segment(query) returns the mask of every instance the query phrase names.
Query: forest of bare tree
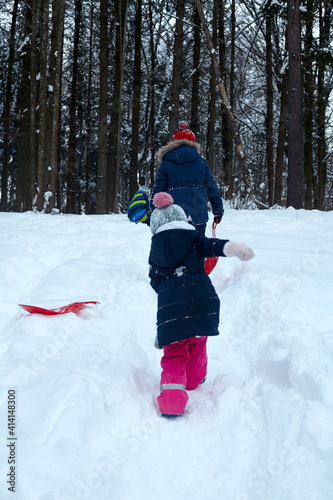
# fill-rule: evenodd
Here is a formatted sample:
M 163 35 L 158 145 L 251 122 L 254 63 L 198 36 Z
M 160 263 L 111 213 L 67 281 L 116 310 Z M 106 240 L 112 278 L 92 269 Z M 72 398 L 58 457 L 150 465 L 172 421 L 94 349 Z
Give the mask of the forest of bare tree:
M 333 0 L 176 0 L 30 0 L 0 0 L 0 211 L 30 211 L 97 214 L 125 212 L 130 199 L 140 184 L 152 187 L 156 173 L 155 153 L 173 137 L 178 120 L 186 120 L 195 134 L 224 198 L 234 207 L 255 206 L 259 208 L 282 207 L 333 210 L 332 107 L 331 95 L 333 80 Z

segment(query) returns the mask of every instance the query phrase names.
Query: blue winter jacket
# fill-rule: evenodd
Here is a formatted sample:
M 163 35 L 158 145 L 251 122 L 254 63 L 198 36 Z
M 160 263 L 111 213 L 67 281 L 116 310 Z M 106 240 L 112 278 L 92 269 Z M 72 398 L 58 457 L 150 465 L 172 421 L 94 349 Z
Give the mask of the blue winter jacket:
M 197 336 L 211 336 L 218 335 L 219 315 L 220 302 L 210 279 L 204 270 L 204 257 L 223 256 L 223 248 L 227 241 L 199 236 L 198 232 L 189 224 L 185 222 L 173 222 L 171 228 L 167 230 L 168 224 L 162 225 L 163 230 L 156 233 L 152 238 L 151 249 L 149 259 L 150 268 L 149 275 L 153 289 L 158 293 L 157 330 L 158 347 L 162 347 L 177 341 Z
M 172 195 L 175 203 L 183 208 L 187 216 L 190 216 L 195 225 L 208 222 L 207 196 L 212 204 L 213 215 L 222 217 L 223 213 L 223 205 L 221 195 L 207 163 L 200 155 L 197 149 L 198 145 L 185 140 L 181 140 L 172 142 L 160 150 L 160 157 L 162 161 L 158 171 L 152 192 L 151 200 L 156 193 L 166 191 Z M 150 211 L 153 211 L 155 205 L 151 202 Z

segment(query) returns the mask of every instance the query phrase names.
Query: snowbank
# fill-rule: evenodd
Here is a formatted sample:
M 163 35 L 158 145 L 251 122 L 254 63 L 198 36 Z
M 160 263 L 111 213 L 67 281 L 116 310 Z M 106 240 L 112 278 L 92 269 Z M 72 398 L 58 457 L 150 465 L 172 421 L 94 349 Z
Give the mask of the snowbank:
M 191 393 L 186 415 L 174 422 L 159 417 L 155 398 L 159 393 L 160 352 L 154 348 L 156 297 L 149 284 L 147 259 L 150 245 L 149 227 L 129 223 L 125 215 L 87 216 L 24 214 L 0 214 L 0 355 L 1 406 L 0 499 L 35 500 L 217 500 L 328 500 L 332 499 L 333 441 L 333 213 L 288 210 L 273 211 L 227 211 L 216 236 L 245 242 L 255 250 L 256 258 L 245 264 L 235 259 L 221 259 L 211 276 L 221 300 L 221 336 L 208 340 L 209 371 L 206 383 Z M 80 313 L 50 317 L 28 314 L 18 309 L 18 303 L 55 307 L 82 300 L 97 300 L 101 303 Z M 8 390 L 15 390 L 16 405 L 15 440 L 10 439 L 8 424 Z M 10 444 L 15 460 L 15 496 L 10 490 Z

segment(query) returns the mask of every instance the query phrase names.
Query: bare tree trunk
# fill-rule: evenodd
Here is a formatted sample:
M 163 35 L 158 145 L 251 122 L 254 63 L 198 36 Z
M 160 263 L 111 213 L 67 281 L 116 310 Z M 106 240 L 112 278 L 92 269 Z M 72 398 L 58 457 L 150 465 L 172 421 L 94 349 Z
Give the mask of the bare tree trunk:
M 98 166 L 97 189 L 97 200 L 96 211 L 99 215 L 107 212 L 107 119 L 108 97 L 108 36 L 107 21 L 108 17 L 107 0 L 100 0 L 100 85 L 99 108 L 98 148 Z
M 121 107 L 124 65 L 124 59 L 125 41 L 127 14 L 128 0 L 117 0 L 115 7 L 115 28 L 116 32 L 115 69 L 115 83 L 114 92 L 111 109 L 111 122 L 109 138 L 109 143 L 107 161 L 108 161 L 107 204 L 107 212 L 118 213 L 118 196 L 119 178 L 120 156 L 120 143 L 121 121 Z
M 222 139 L 223 161 L 223 184 L 227 187 L 226 196 L 228 200 L 232 200 L 233 196 L 233 141 L 232 134 L 230 129 L 227 111 L 223 103 L 221 104 L 222 124 Z M 229 84 L 230 106 L 233 110 L 234 102 L 234 83 L 235 61 L 235 0 L 232 0 L 231 19 L 230 61 Z M 228 73 L 226 66 L 225 67 L 226 56 L 225 52 L 226 48 L 225 38 L 224 19 L 225 14 L 224 9 L 224 3 L 220 2 L 219 6 L 220 10 L 219 17 L 220 23 L 219 27 L 220 39 L 220 61 L 223 80 L 226 81 Z
M 32 205 L 28 208 L 31 208 L 36 205 L 37 187 L 37 150 L 36 121 L 37 93 L 37 40 L 38 20 L 39 0 L 31 0 L 31 58 L 30 81 L 30 137 L 29 142 L 31 162 L 29 166 L 31 169 L 31 175 L 30 198 L 32 201 Z
M 298 209 L 303 206 L 304 186 L 303 137 L 302 100 L 301 48 L 300 1 L 301 0 L 288 0 L 288 45 L 289 59 L 288 92 L 288 170 L 287 193 L 287 206 L 292 206 Z
M 272 56 L 272 17 L 268 7 L 267 6 L 266 19 L 266 92 L 267 112 L 266 153 L 268 184 L 268 204 L 271 208 L 273 204 L 274 198 L 274 169 L 273 146 L 273 79 Z
M 194 5 L 194 13 L 193 17 L 194 29 L 193 61 L 192 89 L 191 110 L 191 129 L 197 138 L 199 131 L 199 91 L 200 69 L 199 67 L 200 63 L 201 37 L 200 36 L 200 18 L 197 10 Z
M 37 175 L 37 197 L 36 204 L 37 210 L 42 211 L 44 208 L 44 197 L 46 189 L 47 150 L 47 93 L 48 89 L 47 82 L 47 65 L 48 43 L 49 11 L 49 0 L 43 0 L 41 3 L 40 30 L 41 36 L 40 59 L 40 84 L 39 107 L 40 116 L 39 123 L 39 140 L 38 144 Z
M 278 131 L 277 151 L 276 156 L 275 176 L 274 191 L 274 204 L 282 205 L 282 182 L 284 166 L 285 149 L 287 130 L 288 108 L 288 73 L 285 72 L 282 77 L 281 89 L 280 108 L 280 113 Z
M 139 138 L 140 110 L 141 82 L 141 47 L 142 39 L 141 41 L 142 23 L 142 0 L 137 0 L 135 24 L 134 72 L 133 104 L 132 105 L 132 128 L 131 151 L 130 174 L 130 185 L 129 198 L 131 199 L 135 193 L 138 187 L 138 182 L 137 178 L 138 174 Z
M 94 4 L 92 1 L 90 12 L 90 23 L 89 46 L 89 58 L 88 81 L 87 106 L 87 112 L 86 125 L 87 129 L 86 142 L 86 154 L 85 177 L 85 212 L 89 215 L 92 211 L 91 186 L 91 167 L 90 169 L 91 155 L 91 109 L 92 105 L 91 100 L 92 73 L 93 43 L 93 22 Z
M 242 173 L 242 177 L 244 184 L 244 188 L 241 194 L 242 197 L 245 202 L 252 202 L 254 197 L 251 178 L 242 144 L 240 139 L 238 130 L 228 99 L 222 79 L 221 70 L 218 63 L 216 53 L 205 19 L 202 9 L 200 0 L 196 0 L 197 7 L 206 37 L 214 67 L 217 82 L 222 98 L 224 104 L 226 108 L 230 126 L 236 146 L 237 151 Z
M 153 186 L 155 177 L 155 154 L 156 150 L 155 131 L 155 83 L 156 61 L 156 54 L 154 40 L 154 28 L 153 21 L 152 0 L 149 0 L 149 19 L 150 41 L 151 72 L 150 90 L 150 94 L 151 104 L 149 121 L 150 137 L 151 148 L 150 167 L 150 186 Z
M 177 0 L 176 20 L 175 35 L 173 54 L 173 71 L 171 89 L 171 91 L 169 121 L 168 132 L 168 140 L 171 140 L 177 128 L 177 124 L 179 117 L 179 100 L 182 84 L 181 71 L 182 65 L 183 43 L 183 21 L 185 10 L 185 0 Z
M 74 40 L 73 63 L 72 83 L 70 107 L 70 125 L 68 148 L 67 184 L 67 204 L 66 211 L 69 213 L 77 213 L 76 195 L 77 193 L 77 157 L 76 153 L 77 145 L 77 93 L 78 71 L 78 52 L 80 37 L 81 18 L 82 4 L 82 0 L 75 0 L 75 27 Z
M 307 0 L 306 17 L 306 30 L 304 52 L 304 164 L 305 186 L 305 209 L 312 209 L 313 203 L 313 128 L 314 106 L 314 76 L 312 67 L 313 63 L 313 57 L 312 53 L 313 49 L 313 22 L 314 0 Z
M 206 159 L 214 175 L 216 174 L 215 167 L 215 146 L 214 142 L 215 136 L 215 124 L 216 114 L 215 110 L 216 104 L 216 91 L 215 74 L 213 64 L 211 70 L 210 86 L 208 119 L 207 136 Z M 212 41 L 215 48 L 217 45 L 217 28 L 218 6 L 218 1 L 214 0 L 213 7 L 213 36 Z
M 17 98 L 17 109 L 16 116 L 18 116 L 17 123 L 15 126 L 16 132 L 17 158 L 16 181 L 16 193 L 13 205 L 13 210 L 20 212 L 31 209 L 31 157 L 29 137 L 30 131 L 30 117 L 29 113 L 30 101 L 30 78 L 31 56 L 31 44 L 26 42 L 24 48 L 22 59 L 21 75 L 18 83 Z M 26 7 L 24 13 L 25 22 L 24 33 L 24 38 L 26 41 L 31 39 L 31 29 L 32 17 L 31 0 L 27 0 Z
M 317 209 L 324 210 L 325 195 L 327 180 L 326 139 L 325 125 L 327 101 L 329 94 L 325 89 L 325 60 L 324 53 L 322 53 L 319 61 L 318 74 L 318 110 L 317 125 L 318 147 L 318 169 L 317 192 Z M 320 49 L 324 52 L 329 44 L 332 10 L 332 3 L 329 1 L 320 1 L 319 5 L 320 23 L 319 21 L 320 28 L 319 41 Z
M 10 113 L 12 97 L 13 71 L 13 67 L 15 54 L 15 36 L 18 7 L 18 0 L 15 0 L 13 8 L 9 45 L 8 69 L 6 86 L 4 110 L 3 111 L 3 127 L 4 131 L 3 140 L 3 155 L 2 160 L 1 183 L 1 211 L 7 211 L 7 196 L 8 174 L 8 169 L 10 153 L 9 142 L 10 144 L 10 119 L 11 113 Z
M 48 170 L 48 184 L 47 186 L 49 194 L 47 198 L 47 202 L 46 210 L 50 212 L 56 207 L 57 195 L 57 184 L 59 168 L 59 140 L 60 132 L 61 88 L 62 66 L 63 39 L 64 29 L 65 0 L 54 0 L 52 5 L 53 11 L 52 18 L 52 22 L 54 34 L 54 47 L 52 47 L 51 61 L 53 61 L 52 67 L 54 72 L 53 83 L 53 105 L 51 109 L 51 118 L 52 122 L 50 152 L 50 164 Z

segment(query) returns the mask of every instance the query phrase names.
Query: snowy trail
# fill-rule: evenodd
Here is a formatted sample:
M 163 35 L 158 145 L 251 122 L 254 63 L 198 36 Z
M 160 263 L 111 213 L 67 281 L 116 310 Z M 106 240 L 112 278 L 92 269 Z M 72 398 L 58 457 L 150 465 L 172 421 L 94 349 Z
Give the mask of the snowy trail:
M 256 258 L 245 264 L 235 259 L 221 259 L 211 276 L 221 301 L 221 335 L 208 342 L 209 370 L 206 383 L 190 393 L 186 416 L 175 421 L 165 420 L 158 415 L 155 399 L 158 394 L 161 352 L 154 348 L 156 297 L 149 284 L 147 259 L 150 245 L 150 231 L 146 226 L 130 224 L 124 215 L 98 216 L 51 216 L 36 214 L 0 214 L 0 333 L 0 479 L 0 498 L 23 500 L 184 500 L 332 500 L 333 482 L 333 213 L 287 210 L 270 211 L 227 211 L 216 236 L 245 242 L 255 250 Z M 8 459 L 7 397 L 9 388 L 16 391 L 16 463 L 15 494 L 7 490 Z M 98 300 L 100 305 L 75 314 L 49 317 L 29 315 L 19 310 L 18 303 L 55 307 L 82 300 Z

